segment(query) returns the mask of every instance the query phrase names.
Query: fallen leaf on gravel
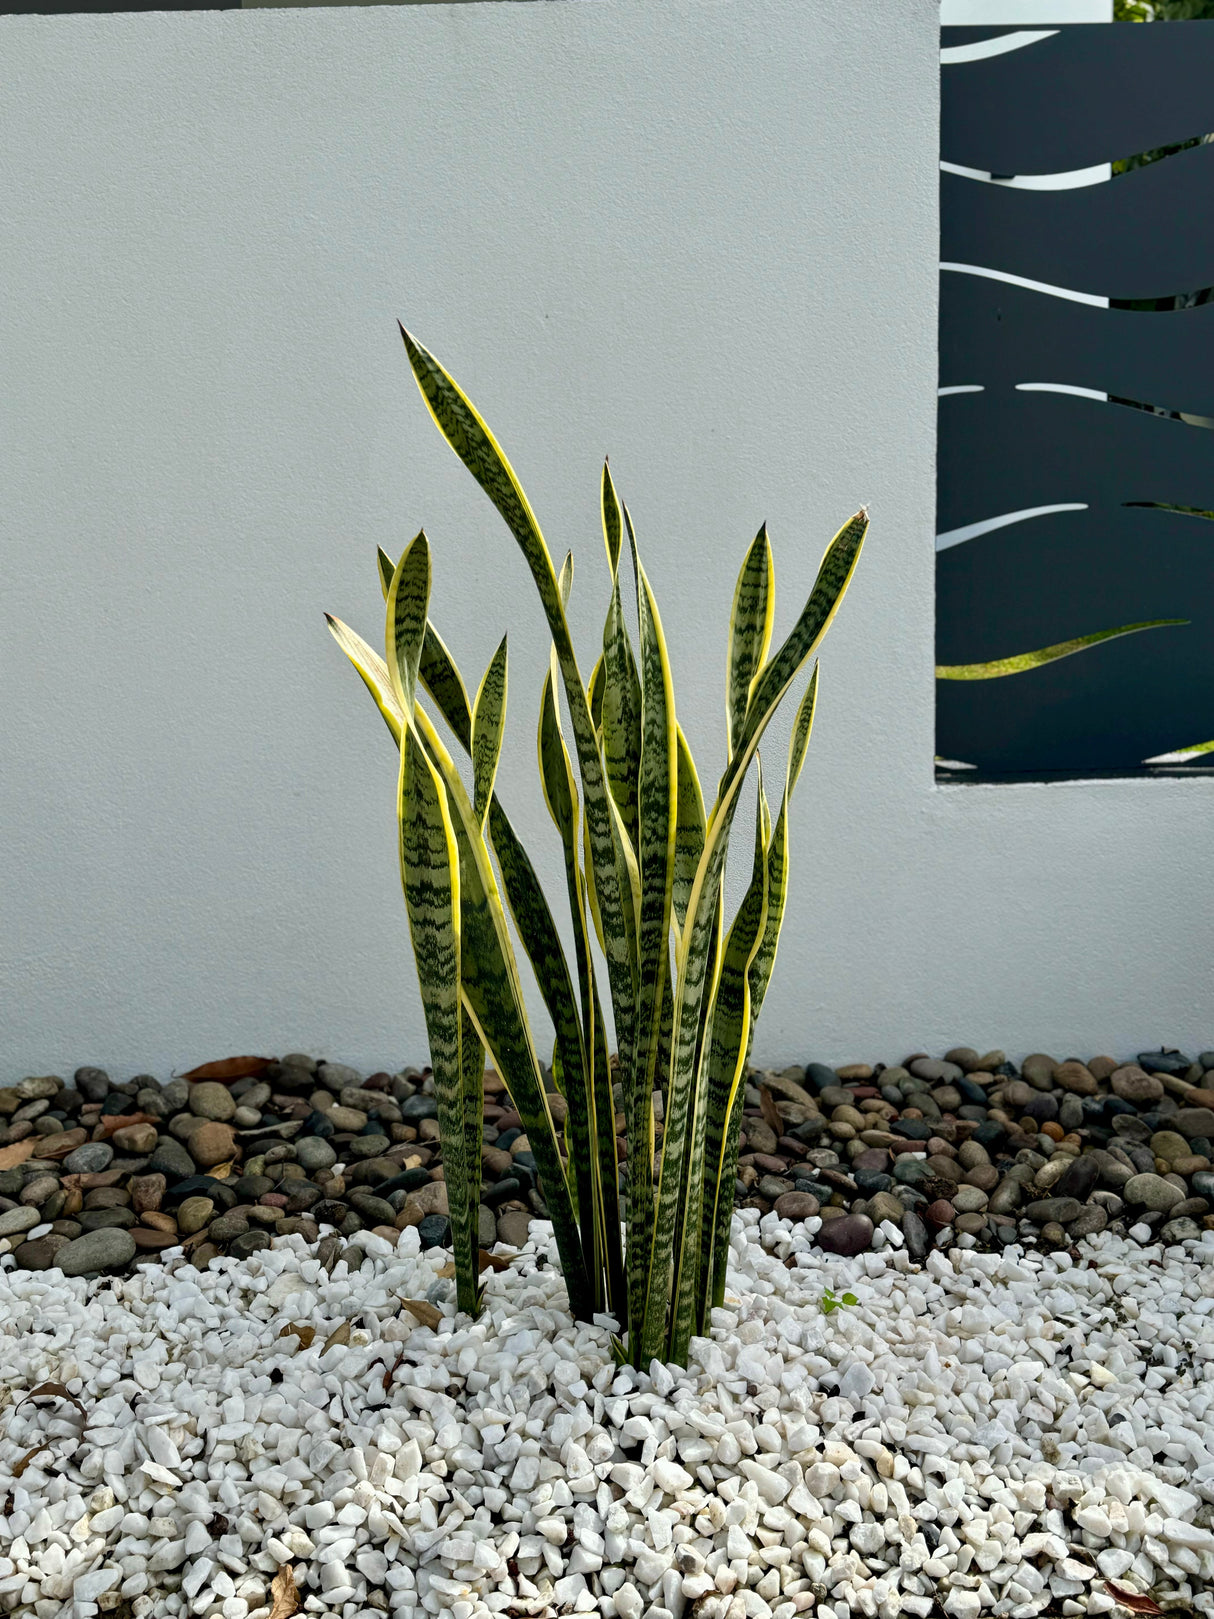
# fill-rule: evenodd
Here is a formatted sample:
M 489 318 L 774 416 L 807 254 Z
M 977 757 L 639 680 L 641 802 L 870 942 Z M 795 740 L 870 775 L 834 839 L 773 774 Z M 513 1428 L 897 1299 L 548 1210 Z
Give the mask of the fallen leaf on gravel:
M 509 1257 L 504 1255 L 495 1255 L 482 1248 L 478 1255 L 478 1275 L 489 1269 L 498 1273 L 506 1271 L 510 1268 L 511 1261 Z
M 1160 1606 L 1151 1598 L 1118 1585 L 1111 1581 L 1105 1581 L 1104 1590 L 1118 1603 L 1134 1612 L 1157 1615 L 1162 1612 Z
M 417 1300 L 403 1299 L 402 1306 L 406 1309 L 424 1326 L 432 1328 L 438 1325 L 442 1318 L 441 1312 L 437 1307 L 425 1300 Z
M 61 1177 L 61 1184 L 64 1188 L 84 1191 L 114 1185 L 129 1173 L 126 1169 L 121 1168 L 102 1172 L 80 1173 L 72 1173 Z
M 88 1141 L 88 1131 L 81 1129 L 74 1129 L 55 1136 L 42 1138 L 38 1150 L 38 1158 L 54 1161 L 67 1156 L 71 1152 Z
M 270 1584 L 273 1601 L 269 1619 L 290 1619 L 300 1608 L 300 1599 L 291 1567 L 287 1565 L 280 1565 L 277 1574 Z
M 211 1177 L 217 1179 L 225 1179 L 230 1177 L 234 1168 L 235 1160 L 229 1160 L 221 1164 L 211 1167 L 206 1173 Z
M 404 1362 L 406 1351 L 402 1350 L 393 1364 L 385 1368 L 383 1380 L 383 1387 L 385 1392 L 389 1391 L 393 1378 Z
M 149 1123 L 158 1125 L 162 1122 L 157 1116 L 144 1112 L 137 1112 L 129 1115 L 101 1115 L 97 1123 L 101 1133 L 96 1139 L 104 1139 L 121 1128 L 142 1123 Z
M 435 1273 L 438 1278 L 451 1278 L 455 1276 L 455 1267 L 453 1262 L 448 1262 Z
M 71 1394 L 66 1385 L 56 1382 L 45 1382 L 39 1384 L 24 1396 L 24 1400 L 42 1398 L 60 1398 L 66 1400 L 75 1406 L 82 1416 L 88 1418 L 85 1408 L 78 1398 Z
M 261 1076 L 275 1059 L 255 1056 L 239 1056 L 220 1060 L 204 1064 L 177 1077 L 192 1081 L 218 1081 L 224 1083 L 233 1082 L 239 1079 Z
M 32 1136 L 0 1149 L 0 1171 L 18 1167 L 32 1155 L 38 1138 Z
M 351 1324 L 346 1320 L 340 1325 L 327 1337 L 321 1351 L 321 1358 L 335 1345 L 344 1345 L 349 1343 L 351 1334 Z
M 13 1465 L 12 1472 L 12 1478 L 20 1478 L 31 1464 L 34 1458 L 43 1451 L 51 1448 L 46 1441 L 29 1450 Z
M 315 1328 L 309 1325 L 291 1323 L 281 1328 L 278 1337 L 295 1336 L 299 1339 L 301 1351 L 310 1347 L 315 1337 Z

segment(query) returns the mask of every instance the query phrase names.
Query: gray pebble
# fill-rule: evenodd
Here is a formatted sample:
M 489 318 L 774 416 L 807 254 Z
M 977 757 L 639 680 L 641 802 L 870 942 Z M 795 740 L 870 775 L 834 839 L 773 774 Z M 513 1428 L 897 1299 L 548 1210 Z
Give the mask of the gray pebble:
M 66 1172 L 88 1174 L 101 1172 L 107 1169 L 114 1156 L 114 1148 L 108 1142 L 89 1142 L 77 1148 L 66 1156 L 63 1161 L 63 1167 Z
M 305 1136 L 297 1139 L 294 1144 L 296 1160 L 309 1173 L 330 1168 L 337 1162 L 337 1153 L 327 1140 L 316 1136 Z
M 12 1236 L 42 1223 L 42 1217 L 37 1208 L 29 1205 L 21 1205 L 0 1213 L 0 1237 Z
M 54 1263 L 68 1276 L 84 1275 L 92 1272 L 112 1270 L 129 1263 L 136 1251 L 135 1241 L 126 1229 L 119 1227 L 105 1227 L 84 1234 L 72 1240 L 59 1250 Z
M 1130 1178 L 1125 1184 L 1124 1193 L 1128 1202 L 1152 1210 L 1165 1212 L 1184 1200 L 1184 1194 L 1179 1188 L 1155 1173 L 1143 1172 Z

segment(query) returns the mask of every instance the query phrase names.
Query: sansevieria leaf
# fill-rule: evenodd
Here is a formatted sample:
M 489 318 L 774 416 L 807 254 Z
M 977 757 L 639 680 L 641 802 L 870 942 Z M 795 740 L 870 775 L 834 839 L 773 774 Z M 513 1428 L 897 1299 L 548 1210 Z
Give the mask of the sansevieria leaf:
M 387 661 L 393 689 L 406 715 L 411 715 L 415 698 L 419 664 L 426 625 L 430 586 L 430 558 L 428 541 L 423 531 L 419 533 L 404 553 L 393 575 L 386 602 L 387 626 Z
M 765 661 L 770 643 L 774 618 L 773 562 L 765 524 L 751 545 L 737 580 L 731 614 L 726 673 L 727 697 L 727 742 L 729 752 L 733 751 L 744 722 L 753 681 Z
M 468 1163 L 463 1103 L 464 1063 L 462 1039 L 459 854 L 443 782 L 411 726 L 402 736 L 398 800 L 401 872 L 427 1027 L 440 1128 L 444 1143 L 444 1170 L 456 1270 L 458 1308 L 475 1313 L 479 1305 L 475 1238 L 480 1181 L 479 1150 L 474 1165 Z
M 483 676 L 474 706 L 472 720 L 472 754 L 474 778 L 474 805 L 483 831 L 492 799 L 504 729 L 507 694 L 507 639 L 504 635 Z
M 961 665 L 936 665 L 936 678 L 950 680 L 973 680 L 997 678 L 1022 673 L 1085 650 L 1107 640 L 1158 627 L 1185 625 L 1191 621 L 1180 618 L 1166 618 L 1138 622 L 1092 633 L 1060 643 L 987 662 Z

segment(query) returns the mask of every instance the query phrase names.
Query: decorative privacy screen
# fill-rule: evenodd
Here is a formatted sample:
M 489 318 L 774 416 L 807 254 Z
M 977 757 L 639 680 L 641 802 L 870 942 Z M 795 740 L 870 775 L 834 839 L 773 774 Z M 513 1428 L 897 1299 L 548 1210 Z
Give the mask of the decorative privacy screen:
M 1044 30 L 943 29 L 942 178 L 937 595 L 937 774 L 943 780 L 1192 772 L 1214 768 L 1214 254 L 1214 22 L 1073 26 Z

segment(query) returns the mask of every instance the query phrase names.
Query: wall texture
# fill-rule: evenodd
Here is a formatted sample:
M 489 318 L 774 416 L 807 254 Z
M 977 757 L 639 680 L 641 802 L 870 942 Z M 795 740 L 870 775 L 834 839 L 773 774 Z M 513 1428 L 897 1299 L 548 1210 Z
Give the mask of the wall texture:
M 875 521 L 856 581 L 824 649 L 818 726 L 796 809 L 792 903 L 757 1054 L 771 1058 L 886 1058 L 955 1041 L 1122 1053 L 1164 1037 L 1208 1044 L 1205 906 L 1211 864 L 1203 783 L 1128 783 L 1012 789 L 937 789 L 932 778 L 937 11 L 932 0 L 841 7 L 826 0 L 604 0 L 595 4 L 417 6 L 3 20 L 8 92 L 0 112 L 0 332 L 7 372 L 1 442 L 5 606 L 0 813 L 0 1080 L 90 1063 L 158 1074 L 232 1052 L 306 1049 L 371 1067 L 423 1058 L 422 1024 L 395 865 L 391 741 L 320 617 L 329 608 L 379 638 L 375 544 L 399 548 L 424 521 L 436 549 L 435 617 L 472 682 L 509 626 L 512 718 L 501 790 L 552 880 L 558 853 L 534 780 L 534 719 L 545 650 L 539 608 L 511 540 L 425 415 L 394 326 L 401 315 L 469 388 L 513 457 L 556 552 L 575 545 L 574 619 L 590 666 L 606 584 L 595 497 L 604 450 L 633 512 L 672 640 L 682 717 L 708 782 L 721 768 L 724 627 L 737 563 L 761 519 L 770 522 L 787 628 L 834 528 L 863 499 Z

